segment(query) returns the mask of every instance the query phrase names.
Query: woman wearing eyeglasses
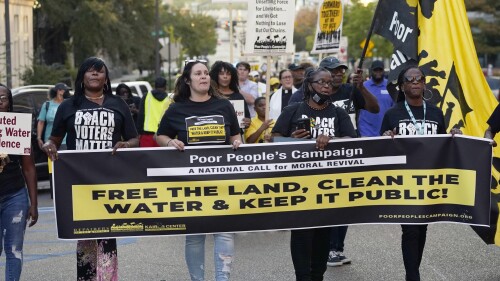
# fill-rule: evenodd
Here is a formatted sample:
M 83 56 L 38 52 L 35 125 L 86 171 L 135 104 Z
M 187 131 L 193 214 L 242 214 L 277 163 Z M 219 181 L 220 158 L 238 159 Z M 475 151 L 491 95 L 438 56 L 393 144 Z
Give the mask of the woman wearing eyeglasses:
M 284 69 L 279 72 L 279 78 L 281 86 L 278 90 L 271 95 L 269 103 L 269 115 L 270 119 L 276 120 L 280 114 L 282 112 L 283 108 L 287 106 L 291 97 L 297 90 L 293 84 L 293 78 L 292 73 L 289 69 Z
M 231 149 L 237 149 L 242 142 L 238 120 L 233 107 L 227 99 L 221 98 L 211 86 L 211 81 L 207 67 L 202 61 L 190 61 L 185 65 L 183 73 L 177 80 L 174 91 L 174 102 L 164 114 L 159 126 L 156 136 L 157 143 L 161 146 L 173 147 L 182 152 L 186 146 L 210 144 L 211 145 L 231 145 Z M 214 240 L 215 276 L 217 281 L 229 280 L 234 253 L 234 233 L 215 233 Z M 205 235 L 186 235 L 185 254 L 186 260 L 191 280 L 196 281 L 204 280 Z M 209 122 L 211 128 L 218 127 L 207 131 L 205 126 Z M 197 131 L 196 136 L 190 136 L 189 131 Z
M 3 248 L 6 258 L 4 280 L 9 281 L 20 280 L 23 262 L 23 244 L 26 227 L 28 220 L 30 220 L 29 227 L 35 225 L 38 219 L 37 198 L 37 178 L 35 165 L 32 155 L 8 155 L 0 152 L 0 255 Z M 0 83 L 0 112 L 13 112 L 13 104 L 12 91 L 6 86 Z
M 381 134 L 385 136 L 404 135 L 423 135 L 446 134 L 446 128 L 443 113 L 440 109 L 432 104 L 425 101 L 423 97 L 425 89 L 425 77 L 422 71 L 416 66 L 412 66 L 401 72 L 398 77 L 398 85 L 400 90 L 397 104 L 386 112 L 384 116 L 381 128 Z M 419 268 L 422 258 L 426 240 L 427 224 L 419 225 L 402 225 L 402 251 L 404 264 L 406 272 L 406 280 L 420 280 Z M 461 130 L 453 128 L 450 133 L 452 134 L 461 134 Z
M 351 138 L 357 136 L 348 114 L 345 110 L 332 104 L 330 98 L 333 80 L 329 70 L 322 68 L 307 71 L 303 84 L 304 94 L 304 101 L 300 103 L 295 103 L 285 108 L 277 120 L 272 132 L 274 137 L 279 136 L 297 138 L 311 138 L 316 140 L 315 145 L 316 149 L 322 150 L 326 148 L 330 140 L 336 138 Z M 323 280 L 323 275 L 326 270 L 329 251 L 330 235 L 330 227 L 320 228 L 291 231 L 291 252 L 297 281 Z

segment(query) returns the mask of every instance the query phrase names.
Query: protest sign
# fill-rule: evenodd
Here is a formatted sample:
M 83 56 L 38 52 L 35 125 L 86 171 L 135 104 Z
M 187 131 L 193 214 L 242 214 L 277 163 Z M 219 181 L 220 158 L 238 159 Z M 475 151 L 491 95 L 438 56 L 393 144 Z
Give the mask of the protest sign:
M 90 152 L 62 151 L 54 165 L 54 184 L 58 237 L 65 239 L 81 239 L 103 237 L 139 236 L 292 229 L 349 224 L 378 223 L 427 223 L 445 221 L 487 226 L 489 221 L 491 162 L 491 146 L 485 139 L 442 136 L 346 139 L 332 141 L 325 150 L 315 150 L 315 142 L 289 142 L 285 143 L 244 145 L 234 152 L 229 146 L 217 146 L 187 147 L 183 153 L 169 148 L 125 149 L 112 156 L 110 151 Z
M 31 114 L 7 112 L 0 112 L 0 153 L 20 155 L 29 155 L 31 152 L 31 123 L 32 121 Z

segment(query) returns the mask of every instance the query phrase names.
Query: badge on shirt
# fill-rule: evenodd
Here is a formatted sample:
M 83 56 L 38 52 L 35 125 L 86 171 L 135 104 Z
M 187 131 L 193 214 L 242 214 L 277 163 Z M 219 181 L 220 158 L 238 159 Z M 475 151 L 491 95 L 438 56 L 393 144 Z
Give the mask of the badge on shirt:
M 225 126 L 224 117 L 221 115 L 212 115 L 210 116 L 204 116 L 200 117 L 196 116 L 186 118 L 185 121 L 186 122 L 187 140 L 188 144 L 215 143 L 224 143 L 226 140 Z

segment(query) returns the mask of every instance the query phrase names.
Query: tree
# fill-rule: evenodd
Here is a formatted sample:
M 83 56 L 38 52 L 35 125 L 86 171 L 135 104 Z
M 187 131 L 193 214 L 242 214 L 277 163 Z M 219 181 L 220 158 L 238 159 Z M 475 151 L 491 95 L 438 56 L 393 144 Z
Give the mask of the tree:
M 361 42 L 365 39 L 368 34 L 376 7 L 376 3 L 370 3 L 366 5 L 357 0 L 352 0 L 350 6 L 346 5 L 343 26 L 343 35 L 348 37 L 349 42 L 348 51 L 350 58 L 360 58 L 363 49 L 360 46 Z M 375 47 L 374 56 L 381 57 L 391 57 L 393 50 L 393 48 L 389 41 L 378 35 L 372 34 L 371 40 L 374 42 Z
M 215 54 L 217 43 L 217 36 L 215 28 L 216 24 L 216 20 L 212 17 L 197 13 L 191 13 L 191 12 L 172 9 L 170 13 L 165 13 L 162 17 L 162 26 L 166 27 L 169 26 L 173 26 L 175 39 L 180 40 L 183 47 L 183 51 L 190 57 L 204 57 L 210 54 Z
M 154 50 L 154 41 L 151 36 L 154 24 L 154 0 L 135 1 L 131 0 L 67 0 L 63 1 L 57 0 L 39 0 L 41 5 L 38 11 L 50 32 L 41 33 L 47 41 L 55 34 L 64 34 L 63 38 L 66 42 L 58 42 L 66 47 L 69 57 L 73 56 L 76 63 L 83 61 L 86 57 L 103 54 L 115 61 L 126 63 L 132 61 L 139 63 L 150 59 L 152 50 Z
M 500 52 L 500 30 L 498 27 L 500 24 L 500 2 L 497 0 L 466 0 L 465 4 L 468 12 L 475 12 L 475 16 L 471 15 L 470 18 L 470 25 L 477 53 L 486 57 L 485 64 L 489 61 L 494 61 Z
M 310 51 L 313 47 L 318 17 L 317 10 L 310 8 L 303 8 L 297 12 L 295 19 L 294 28 L 294 43 L 296 47 L 296 52 L 305 51 Z

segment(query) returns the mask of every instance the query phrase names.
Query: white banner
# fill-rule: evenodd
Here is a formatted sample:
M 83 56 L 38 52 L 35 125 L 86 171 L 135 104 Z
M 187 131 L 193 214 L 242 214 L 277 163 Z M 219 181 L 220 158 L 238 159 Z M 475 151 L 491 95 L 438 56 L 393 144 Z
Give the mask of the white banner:
M 343 1 L 339 0 L 323 0 L 321 5 L 319 6 L 317 27 L 314 45 L 311 51 L 312 54 L 340 52 L 339 50 L 342 32 L 344 8 L 343 5 Z
M 295 0 L 257 0 L 248 2 L 248 14 L 246 34 L 245 54 L 250 55 L 273 55 L 292 54 L 294 50 L 293 47 L 293 41 L 295 10 Z
M 0 112 L 0 153 L 3 153 L 17 155 L 29 155 L 31 152 L 31 123 L 32 121 L 31 114 L 5 112 Z
M 217 3 L 245 3 L 249 0 L 212 0 L 212 3 L 216 4 Z
M 242 124 L 245 117 L 245 104 L 244 100 L 230 100 L 230 101 L 234 108 L 238 119 L 238 123 L 240 124 L 240 128 L 244 128 L 245 126 Z

